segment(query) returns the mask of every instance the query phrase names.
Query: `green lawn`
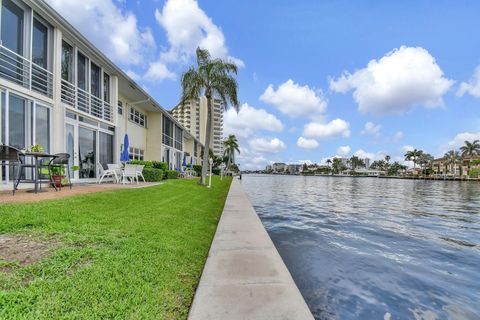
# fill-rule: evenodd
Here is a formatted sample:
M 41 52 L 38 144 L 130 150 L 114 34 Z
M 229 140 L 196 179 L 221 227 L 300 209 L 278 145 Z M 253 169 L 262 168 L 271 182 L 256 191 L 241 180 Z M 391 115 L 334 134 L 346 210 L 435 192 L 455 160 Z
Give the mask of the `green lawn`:
M 51 256 L 23 268 L 11 261 L 0 260 L 0 319 L 186 319 L 216 227 L 224 205 L 231 179 L 220 181 L 218 177 L 213 180 L 212 189 L 198 186 L 196 180 L 167 180 L 161 185 L 153 187 L 98 193 L 30 204 L 0 205 L 0 235 L 28 235 L 37 240 L 55 243 Z

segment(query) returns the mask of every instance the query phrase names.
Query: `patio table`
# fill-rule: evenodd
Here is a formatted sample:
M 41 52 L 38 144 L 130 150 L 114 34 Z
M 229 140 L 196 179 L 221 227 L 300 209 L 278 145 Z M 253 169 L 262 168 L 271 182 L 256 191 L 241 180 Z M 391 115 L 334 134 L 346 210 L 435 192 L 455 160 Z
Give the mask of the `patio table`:
M 55 158 L 58 156 L 47 153 L 41 152 L 25 152 L 22 154 L 26 157 L 30 157 L 34 159 L 34 163 L 35 167 L 34 173 L 33 182 L 35 186 L 33 190 L 26 191 L 28 192 L 32 192 L 36 193 L 44 191 L 42 190 L 41 189 L 41 184 L 39 190 L 38 185 L 40 181 L 41 183 L 41 179 L 39 179 L 39 163 L 40 159 L 50 159 Z M 51 182 L 50 178 L 47 182 Z

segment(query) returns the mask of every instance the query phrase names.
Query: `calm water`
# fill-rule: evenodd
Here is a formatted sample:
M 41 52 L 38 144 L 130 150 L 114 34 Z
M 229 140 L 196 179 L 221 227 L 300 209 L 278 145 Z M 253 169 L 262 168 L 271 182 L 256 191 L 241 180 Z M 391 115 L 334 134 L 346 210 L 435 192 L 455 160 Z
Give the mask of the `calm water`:
M 480 184 L 437 181 L 420 181 L 387 179 L 244 175 L 242 184 L 308 304 L 317 319 L 480 319 Z

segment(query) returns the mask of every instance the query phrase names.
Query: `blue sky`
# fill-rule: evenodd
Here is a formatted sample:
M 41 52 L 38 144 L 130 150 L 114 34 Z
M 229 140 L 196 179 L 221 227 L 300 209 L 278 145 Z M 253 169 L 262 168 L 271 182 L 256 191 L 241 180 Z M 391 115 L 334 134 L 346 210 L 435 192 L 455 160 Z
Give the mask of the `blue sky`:
M 193 61 L 194 49 L 198 46 L 209 48 L 214 56 L 232 59 L 241 66 L 238 77 L 240 98 L 242 105 L 238 114 L 230 110 L 225 115 L 225 133 L 236 133 L 240 140 L 242 153 L 238 158 L 242 168 L 261 168 L 273 161 L 295 162 L 302 161 L 320 162 L 334 155 L 350 156 L 354 154 L 375 159 L 390 155 L 395 160 L 402 160 L 405 151 L 415 146 L 438 157 L 450 149 L 459 147 L 465 139 L 472 140 L 480 137 L 480 68 L 480 37 L 479 1 L 289 1 L 180 0 L 138 1 L 96 0 L 74 1 L 48 0 L 51 5 L 59 11 L 88 38 L 126 71 L 167 109 L 171 109 L 180 98 L 180 75 Z

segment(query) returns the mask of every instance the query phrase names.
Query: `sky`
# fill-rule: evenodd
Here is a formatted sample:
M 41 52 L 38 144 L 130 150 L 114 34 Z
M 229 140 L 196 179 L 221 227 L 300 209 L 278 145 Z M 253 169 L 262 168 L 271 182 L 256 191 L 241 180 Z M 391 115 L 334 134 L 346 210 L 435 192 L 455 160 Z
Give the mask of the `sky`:
M 261 0 L 198 0 L 85 0 L 81 1 L 47 0 L 62 15 L 168 110 L 177 105 L 181 92 L 180 80 L 182 72 L 195 63 L 194 53 L 197 47 L 207 48 L 214 57 L 229 59 L 239 66 L 238 76 L 240 108 L 237 113 L 232 107 L 224 113 L 224 135 L 234 134 L 239 138 L 241 154 L 236 158 L 242 169 L 261 169 L 274 162 L 301 163 L 323 163 L 328 157 L 357 155 L 375 160 L 390 155 L 392 160 L 403 162 L 405 152 L 416 147 L 437 157 L 462 145 L 464 140 L 480 139 L 480 18 L 480 1 L 452 0 L 357 1 L 335 0 Z

